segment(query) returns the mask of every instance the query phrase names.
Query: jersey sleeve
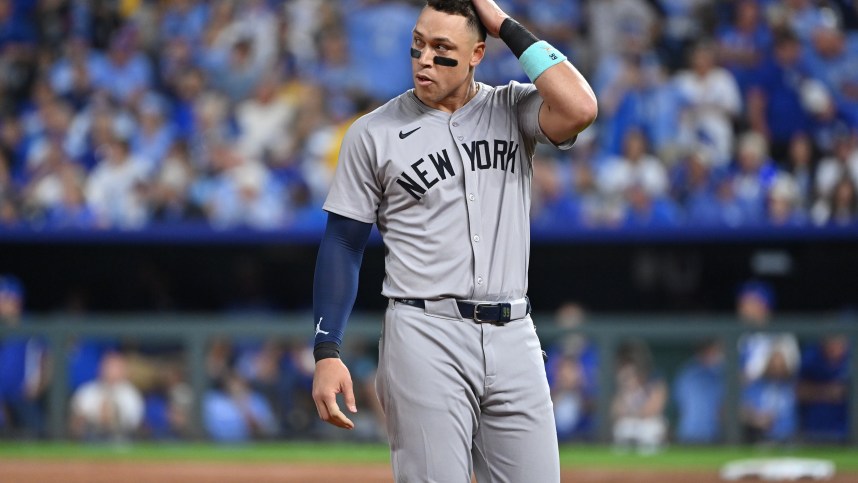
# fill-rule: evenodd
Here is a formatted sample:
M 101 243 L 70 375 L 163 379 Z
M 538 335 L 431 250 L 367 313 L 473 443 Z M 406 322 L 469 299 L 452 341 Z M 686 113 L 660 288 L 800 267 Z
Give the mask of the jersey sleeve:
M 375 223 L 377 218 L 377 210 L 381 199 L 382 189 L 378 176 L 372 140 L 369 134 L 365 118 L 361 118 L 349 128 L 343 140 L 339 153 L 337 166 L 332 184 L 323 208 L 326 211 L 338 214 L 348 218 L 367 223 Z
M 574 136 L 561 144 L 554 144 L 545 134 L 542 130 L 539 123 L 539 114 L 543 101 L 536 88 L 533 84 L 522 84 L 513 82 L 511 86 L 515 90 L 517 115 L 519 125 L 519 129 L 526 138 L 534 140 L 539 143 L 548 144 L 560 149 L 565 150 L 570 149 L 573 145 L 578 136 Z

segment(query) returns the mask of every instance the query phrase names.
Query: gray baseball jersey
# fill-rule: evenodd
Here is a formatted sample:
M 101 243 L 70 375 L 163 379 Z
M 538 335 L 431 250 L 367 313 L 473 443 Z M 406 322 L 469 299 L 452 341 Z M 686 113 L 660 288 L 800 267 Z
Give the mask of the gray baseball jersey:
M 382 292 L 388 298 L 402 298 L 501 301 L 520 299 L 526 295 L 529 257 L 529 214 L 531 195 L 531 161 L 536 142 L 551 143 L 539 128 L 538 115 L 542 100 L 532 84 L 513 83 L 497 88 L 478 83 L 478 93 L 465 105 L 451 114 L 427 107 L 410 90 L 356 121 L 349 129 L 341 147 L 337 170 L 324 209 L 352 219 L 377 224 L 386 248 L 386 275 Z M 558 147 L 569 148 L 574 139 Z

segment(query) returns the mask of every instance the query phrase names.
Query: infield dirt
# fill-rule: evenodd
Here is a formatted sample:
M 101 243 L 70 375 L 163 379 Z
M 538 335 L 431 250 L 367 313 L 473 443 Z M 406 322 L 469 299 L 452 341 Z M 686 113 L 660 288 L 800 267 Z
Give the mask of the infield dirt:
M 307 464 L 171 462 L 62 461 L 26 460 L 0 460 L 0 480 L 4 483 L 338 483 L 393 483 L 389 467 L 385 465 L 336 465 L 320 466 Z M 563 483 L 666 483 L 716 483 L 722 481 L 715 472 L 680 470 L 569 469 L 565 469 L 562 479 Z M 838 476 L 827 482 L 836 483 L 858 483 L 858 473 Z

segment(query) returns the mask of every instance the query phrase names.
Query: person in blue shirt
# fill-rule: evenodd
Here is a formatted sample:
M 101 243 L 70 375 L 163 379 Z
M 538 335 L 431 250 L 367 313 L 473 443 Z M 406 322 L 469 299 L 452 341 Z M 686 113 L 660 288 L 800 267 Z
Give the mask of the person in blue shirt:
M 744 95 L 752 84 L 766 52 L 771 49 L 772 41 L 772 32 L 761 12 L 761 7 L 755 0 L 742 0 L 736 3 L 733 22 L 720 28 L 717 37 L 720 61 L 734 76 L 741 91 Z
M 207 392 L 203 399 L 203 418 L 205 430 L 214 441 L 225 443 L 239 443 L 261 438 L 273 436 L 278 430 L 278 424 L 271 407 L 265 398 L 259 393 L 251 389 L 246 381 L 236 373 L 229 371 L 219 386 Z
M 5 432 L 27 438 L 40 437 L 44 431 L 43 398 L 49 377 L 47 373 L 47 352 L 44 342 L 34 337 L 12 335 L 0 340 L 0 413 L 4 413 L 0 427 Z M 21 283 L 13 276 L 5 275 L 0 277 L 0 323 L 13 328 L 22 324 L 23 290 Z
M 801 102 L 801 89 L 803 81 L 808 77 L 801 55 L 802 46 L 794 34 L 782 32 L 776 35 L 774 42 L 773 55 L 762 63 L 749 89 L 747 107 L 750 124 L 753 130 L 767 136 L 771 143 L 771 151 L 776 159 L 784 159 L 790 139 L 798 133 L 807 131 L 812 123 Z
M 353 73 L 362 83 L 360 89 L 376 100 L 386 100 L 412 87 L 410 59 L 402 55 L 401 46 L 410 44 L 412 37 L 412 20 L 419 12 L 413 5 L 405 2 L 383 2 L 375 0 L 364 0 L 352 2 L 341 2 L 343 13 L 344 27 L 348 38 L 349 54 L 352 59 L 361 59 Z
M 803 352 L 798 385 L 798 393 L 802 435 L 805 439 L 817 441 L 834 442 L 844 442 L 848 435 L 848 417 L 849 377 L 848 362 L 850 358 L 847 337 L 840 335 L 832 335 L 809 347 Z
M 723 349 L 717 339 L 704 342 L 697 350 L 694 357 L 683 365 L 678 374 L 674 383 L 674 397 L 678 410 L 678 418 L 676 430 L 676 441 L 683 443 L 715 443 L 721 435 L 721 415 L 724 399 L 724 372 Z
M 598 393 L 598 381 L 599 359 L 596 345 L 581 333 L 566 333 L 547 349 L 546 371 L 551 390 L 557 432 L 559 441 L 568 441 L 578 439 L 589 439 L 593 437 L 596 422 L 593 411 Z M 586 313 L 583 307 L 577 303 L 569 301 L 561 305 L 555 313 L 555 324 L 560 329 L 574 329 L 586 322 Z

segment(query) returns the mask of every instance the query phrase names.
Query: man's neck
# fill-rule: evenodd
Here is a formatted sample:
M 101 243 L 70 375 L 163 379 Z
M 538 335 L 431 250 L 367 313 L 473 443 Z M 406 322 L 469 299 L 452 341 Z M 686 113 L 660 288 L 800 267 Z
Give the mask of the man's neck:
M 437 109 L 451 114 L 466 105 L 469 101 L 475 97 L 479 90 L 479 86 L 472 78 L 465 84 L 468 88 L 464 89 L 463 88 L 461 93 L 457 92 L 453 93 L 446 98 L 434 105 L 424 102 L 426 104 Z

